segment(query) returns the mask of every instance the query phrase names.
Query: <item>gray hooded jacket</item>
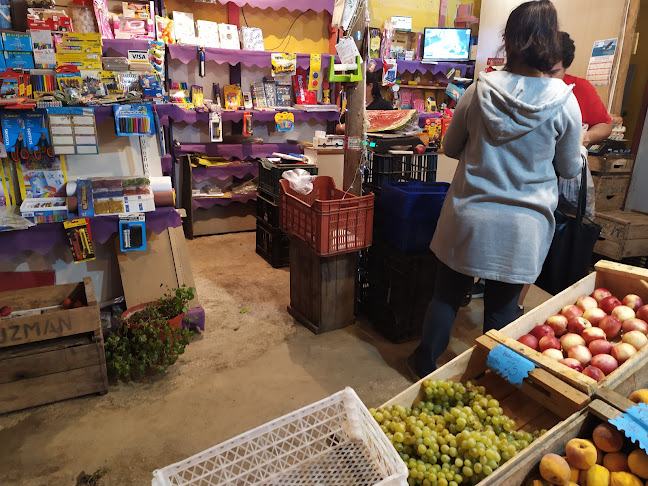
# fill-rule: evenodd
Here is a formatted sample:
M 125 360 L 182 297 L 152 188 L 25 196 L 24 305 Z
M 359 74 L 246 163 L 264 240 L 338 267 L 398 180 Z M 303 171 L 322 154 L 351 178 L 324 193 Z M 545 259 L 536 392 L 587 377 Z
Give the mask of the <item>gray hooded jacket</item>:
M 538 276 L 552 240 L 555 226 L 553 214 L 558 202 L 558 186 L 556 172 L 563 178 L 574 178 L 583 167 L 580 154 L 581 132 L 581 113 L 571 87 L 559 79 L 525 77 L 502 71 L 480 74 L 477 82 L 470 86 L 458 104 L 452 121 L 443 140 L 444 154 L 459 160 L 454 179 L 446 197 L 434 237 L 430 246 L 442 262 L 460 273 L 486 279 L 519 284 L 533 283 Z

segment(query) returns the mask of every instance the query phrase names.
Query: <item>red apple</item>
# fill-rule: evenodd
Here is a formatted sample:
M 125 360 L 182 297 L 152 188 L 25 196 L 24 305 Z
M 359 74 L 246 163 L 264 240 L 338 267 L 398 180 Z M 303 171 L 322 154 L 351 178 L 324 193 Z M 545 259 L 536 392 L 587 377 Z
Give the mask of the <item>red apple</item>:
M 591 361 L 592 355 L 588 348 L 583 345 L 575 345 L 569 349 L 568 353 L 568 358 L 572 358 L 578 360 L 584 367 Z
M 635 318 L 635 312 L 631 308 L 623 305 L 613 308 L 611 315 L 617 318 L 619 321 L 623 322 L 629 319 Z
M 568 318 L 568 319 L 574 317 L 581 317 L 583 314 L 583 310 L 579 307 L 575 305 L 570 305 L 563 307 L 561 311 L 561 314 Z
M 641 297 L 635 294 L 628 294 L 622 299 L 622 304 L 629 307 L 633 310 L 636 311 L 645 304 L 644 303 Z
M 533 335 L 529 334 L 525 334 L 518 339 L 518 343 L 519 342 L 535 350 L 538 350 L 538 340 Z
M 605 374 L 599 368 L 592 366 L 588 366 L 583 370 L 583 374 L 590 377 L 598 382 L 605 378 Z
M 648 323 L 640 319 L 635 318 L 633 319 L 629 319 L 623 322 L 622 326 L 622 330 L 625 334 L 625 332 L 635 331 L 639 331 L 645 334 L 648 334 Z
M 635 347 L 630 344 L 626 343 L 620 343 L 613 346 L 611 353 L 612 357 L 616 359 L 620 365 L 622 364 L 635 354 L 638 352 Z
M 645 346 L 648 342 L 648 338 L 645 334 L 640 331 L 633 330 L 623 334 L 622 338 L 622 342 L 630 344 L 637 350 L 639 350 Z
M 603 329 L 606 334 L 607 339 L 613 339 L 619 335 L 621 328 L 621 322 L 616 318 L 612 316 L 607 316 L 599 322 L 599 328 Z
M 559 350 L 561 349 L 561 344 L 557 337 L 549 336 L 543 336 L 539 341 L 539 348 L 541 352 L 551 348 Z
M 593 326 L 598 326 L 599 322 L 607 315 L 602 309 L 598 308 L 590 308 L 583 313 L 583 318 L 588 320 Z
M 592 327 L 592 324 L 586 319 L 582 317 L 573 317 L 568 320 L 568 324 L 567 329 L 569 333 L 574 333 L 580 335 L 586 329 Z
M 579 345 L 584 345 L 585 343 L 584 338 L 577 334 L 572 333 L 568 333 L 560 338 L 560 342 L 564 351 L 567 352 L 574 346 Z
M 646 304 L 642 306 L 636 311 L 636 316 L 637 318 L 645 321 L 648 322 L 648 304 Z
M 614 296 L 609 296 L 599 301 L 599 307 L 607 314 L 611 314 L 613 309 L 618 306 L 622 305 L 618 298 Z
M 591 365 L 598 368 L 607 376 L 611 373 L 618 368 L 619 364 L 615 358 L 607 354 L 600 354 L 592 357 L 591 361 Z
M 565 358 L 558 361 L 562 364 L 577 371 L 582 372 L 583 370 L 583 366 L 580 361 L 577 360 L 573 358 Z
M 612 294 L 609 290 L 608 290 L 604 288 L 596 288 L 591 295 L 591 297 L 595 298 L 596 301 L 599 302 L 605 298 L 613 295 Z
M 554 332 L 554 336 L 560 336 L 566 333 L 567 330 L 568 318 L 563 315 L 556 315 L 548 318 L 544 324 L 550 327 Z
M 606 335 L 604 330 L 597 327 L 591 327 L 586 329 L 585 329 L 581 335 L 585 341 L 585 343 L 589 345 L 592 341 L 603 339 L 601 340 L 606 340 Z
M 563 352 L 558 349 L 552 348 L 548 348 L 541 353 L 546 356 L 555 360 L 560 360 L 564 358 Z
M 608 354 L 609 355 L 612 349 L 612 344 L 605 339 L 598 339 L 589 343 L 588 347 L 593 356 L 604 354 Z
M 554 330 L 549 326 L 545 324 L 541 325 L 539 325 L 533 328 L 530 332 L 530 334 L 534 336 L 538 340 L 545 336 L 555 336 Z
M 584 295 L 577 300 L 576 305 L 584 311 L 591 308 L 597 308 L 598 306 L 598 302 L 593 297 Z

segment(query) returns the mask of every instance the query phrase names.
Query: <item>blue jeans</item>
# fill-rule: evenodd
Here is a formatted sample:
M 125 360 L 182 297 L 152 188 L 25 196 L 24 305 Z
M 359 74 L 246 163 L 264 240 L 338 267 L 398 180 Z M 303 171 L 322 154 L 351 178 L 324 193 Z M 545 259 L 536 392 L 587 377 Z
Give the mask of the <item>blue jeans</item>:
M 438 260 L 435 283 L 434 294 L 425 315 L 421 342 L 414 354 L 416 370 L 419 376 L 425 376 L 432 372 L 436 369 L 436 361 L 447 347 L 450 339 L 452 327 L 461 303 L 473 285 L 474 277 L 462 274 L 453 270 Z M 483 329 L 484 333 L 492 329 L 500 329 L 514 320 L 518 309 L 517 302 L 523 287 L 523 284 L 512 284 L 496 281 L 486 280 L 484 298 L 484 320 Z

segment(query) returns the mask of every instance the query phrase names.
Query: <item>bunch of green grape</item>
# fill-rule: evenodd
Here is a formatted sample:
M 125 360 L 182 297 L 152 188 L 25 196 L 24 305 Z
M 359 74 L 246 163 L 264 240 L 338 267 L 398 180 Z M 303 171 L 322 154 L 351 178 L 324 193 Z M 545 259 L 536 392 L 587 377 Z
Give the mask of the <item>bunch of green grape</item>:
M 461 484 L 476 484 L 490 474 L 541 435 L 544 431 L 530 433 L 516 430 L 516 422 L 505 415 L 497 400 L 487 394 L 484 387 L 441 380 L 423 381 L 426 401 L 421 401 L 412 408 L 393 406 L 369 410 L 409 468 L 408 485 L 439 486 L 457 486 Z

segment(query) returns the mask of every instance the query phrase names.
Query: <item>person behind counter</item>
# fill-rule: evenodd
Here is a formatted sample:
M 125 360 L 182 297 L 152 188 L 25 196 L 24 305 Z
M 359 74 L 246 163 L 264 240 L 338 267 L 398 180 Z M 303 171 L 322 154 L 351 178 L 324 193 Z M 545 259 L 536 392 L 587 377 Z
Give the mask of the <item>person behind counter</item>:
M 367 72 L 365 77 L 366 89 L 366 110 L 392 110 L 393 108 L 390 102 L 383 98 L 380 88 L 382 84 L 378 73 L 374 72 Z M 336 134 L 341 135 L 345 134 L 345 115 L 343 114 L 339 123 L 336 127 Z

